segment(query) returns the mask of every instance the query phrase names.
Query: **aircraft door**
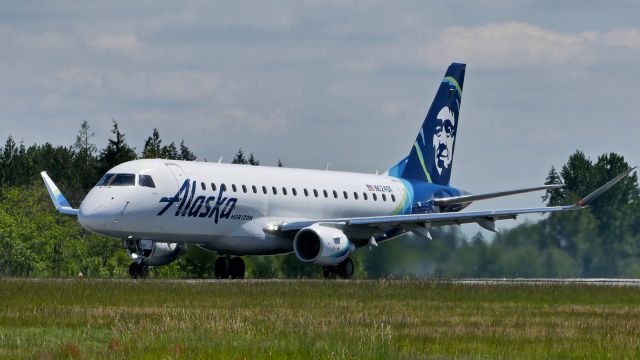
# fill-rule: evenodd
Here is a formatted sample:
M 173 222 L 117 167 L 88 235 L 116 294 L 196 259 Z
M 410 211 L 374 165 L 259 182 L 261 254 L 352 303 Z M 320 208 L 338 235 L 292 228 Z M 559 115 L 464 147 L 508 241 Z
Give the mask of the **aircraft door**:
M 182 168 L 177 164 L 173 163 L 166 163 L 166 165 L 170 170 L 174 176 L 177 185 L 179 186 L 183 183 L 185 179 L 187 179 L 186 175 Z

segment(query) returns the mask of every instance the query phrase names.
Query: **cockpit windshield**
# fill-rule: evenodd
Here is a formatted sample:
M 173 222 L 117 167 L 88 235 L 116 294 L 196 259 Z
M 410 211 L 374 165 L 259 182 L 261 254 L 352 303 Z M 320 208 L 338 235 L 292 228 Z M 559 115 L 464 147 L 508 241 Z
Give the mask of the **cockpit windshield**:
M 100 180 L 95 186 L 135 186 L 135 174 L 120 174 L 106 173 Z
M 155 184 L 151 176 L 149 175 L 141 175 L 139 176 L 139 180 L 138 182 L 140 186 L 155 188 Z

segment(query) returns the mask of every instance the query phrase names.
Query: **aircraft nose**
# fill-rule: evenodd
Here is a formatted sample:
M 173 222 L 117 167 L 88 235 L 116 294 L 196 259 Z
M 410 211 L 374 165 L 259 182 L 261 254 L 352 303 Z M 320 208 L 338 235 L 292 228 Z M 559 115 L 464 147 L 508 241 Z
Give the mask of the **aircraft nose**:
M 87 195 L 79 207 L 78 220 L 81 225 L 88 230 L 93 231 L 97 231 L 106 227 L 116 219 L 116 211 L 114 209 L 114 199 L 104 192 L 99 192 L 93 189 Z

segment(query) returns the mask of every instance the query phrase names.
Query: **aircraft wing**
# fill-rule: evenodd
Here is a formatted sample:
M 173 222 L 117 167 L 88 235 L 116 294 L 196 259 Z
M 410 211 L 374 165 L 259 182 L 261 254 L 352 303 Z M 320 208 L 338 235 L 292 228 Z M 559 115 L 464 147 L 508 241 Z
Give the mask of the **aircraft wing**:
M 316 223 L 330 223 L 350 227 L 364 226 L 381 228 L 390 227 L 399 227 L 423 234 L 426 225 L 436 226 L 457 224 L 476 223 L 488 230 L 495 231 L 495 220 L 514 219 L 520 214 L 549 213 L 581 209 L 587 207 L 601 195 L 637 168 L 633 167 L 617 176 L 573 205 L 549 207 L 529 208 L 460 212 L 417 214 L 347 218 L 335 219 L 286 222 L 278 226 L 278 230 L 282 232 L 297 231 Z
M 553 184 L 551 185 L 547 185 L 535 187 L 511 190 L 498 192 L 479 194 L 472 194 L 443 198 L 438 198 L 433 200 L 434 205 L 441 206 L 446 206 L 456 204 L 471 202 L 479 200 L 491 199 L 495 198 L 500 197 L 518 194 L 536 191 L 545 190 L 563 187 L 565 185 L 559 184 Z
M 78 209 L 74 209 L 69 203 L 48 175 L 46 171 L 42 171 L 41 174 L 53 203 L 57 211 L 64 214 L 77 216 L 79 211 Z

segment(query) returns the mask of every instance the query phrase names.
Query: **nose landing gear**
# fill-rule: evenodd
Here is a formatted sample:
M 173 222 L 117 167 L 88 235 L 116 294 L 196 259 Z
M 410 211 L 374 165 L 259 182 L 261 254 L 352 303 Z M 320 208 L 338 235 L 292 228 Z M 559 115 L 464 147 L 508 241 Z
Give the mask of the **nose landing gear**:
M 240 257 L 221 256 L 216 259 L 214 269 L 214 275 L 216 279 L 244 279 L 245 275 L 245 265 L 243 259 Z
M 147 277 L 149 272 L 148 266 L 143 263 L 140 263 L 135 262 L 131 263 L 128 269 L 130 275 L 132 279 L 142 278 L 143 279 Z

